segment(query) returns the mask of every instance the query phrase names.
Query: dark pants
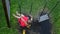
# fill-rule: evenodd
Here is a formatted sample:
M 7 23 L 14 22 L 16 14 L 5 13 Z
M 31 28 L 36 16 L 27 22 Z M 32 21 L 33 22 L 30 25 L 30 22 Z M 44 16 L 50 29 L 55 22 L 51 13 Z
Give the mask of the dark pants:
M 40 33 L 43 34 L 51 34 L 51 22 L 50 24 L 49 20 L 45 20 L 47 21 L 44 21 L 40 23 L 41 27 L 41 29 Z

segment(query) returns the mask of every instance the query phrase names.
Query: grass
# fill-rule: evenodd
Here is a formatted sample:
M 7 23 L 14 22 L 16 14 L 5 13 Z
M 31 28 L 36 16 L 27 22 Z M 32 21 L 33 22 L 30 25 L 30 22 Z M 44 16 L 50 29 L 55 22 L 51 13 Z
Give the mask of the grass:
M 17 29 L 16 31 L 17 19 L 12 16 L 12 14 L 16 12 L 18 9 L 19 11 L 19 7 L 18 2 L 22 1 L 20 2 L 22 2 L 21 5 L 22 9 L 21 7 L 21 11 L 29 14 L 31 3 L 32 2 L 33 2 L 32 13 L 33 16 L 36 16 L 37 13 L 38 15 L 38 13 L 41 9 L 41 7 L 42 9 L 45 3 L 45 0 L 18 0 L 20 1 L 16 0 L 12 0 L 10 1 L 11 5 L 11 6 L 10 10 L 11 8 L 10 13 L 10 17 L 11 15 L 10 20 L 11 26 L 13 28 L 8 29 L 7 27 L 6 20 L 3 8 L 2 3 L 2 1 L 0 0 L 0 19 L 1 17 L 0 24 L 0 34 L 18 34 L 18 33 Z M 54 10 L 53 10 L 51 14 L 53 22 L 52 25 L 53 23 L 53 34 L 60 34 L 60 17 L 59 19 L 60 15 L 60 2 Z M 57 0 L 47 0 L 47 6 L 50 11 L 55 4 L 56 4 Z

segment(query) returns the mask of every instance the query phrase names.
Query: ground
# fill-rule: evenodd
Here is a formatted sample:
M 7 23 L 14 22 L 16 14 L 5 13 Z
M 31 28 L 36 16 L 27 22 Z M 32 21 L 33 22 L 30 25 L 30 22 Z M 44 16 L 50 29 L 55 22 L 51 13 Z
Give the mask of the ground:
M 9 30 L 7 27 L 6 20 L 3 8 L 2 4 L 2 0 L 0 0 L 0 19 L 1 17 L 0 22 L 0 34 L 18 34 L 18 32 L 16 28 L 17 23 L 17 19 L 12 16 L 12 13 L 15 13 L 18 9 L 19 11 L 18 6 L 19 8 L 18 2 L 22 1 L 20 2 L 22 2 L 21 5 L 22 9 L 21 7 L 23 13 L 24 12 L 27 13 L 25 12 L 29 13 L 31 4 L 31 2 L 33 2 L 32 13 L 33 16 L 36 16 L 37 15 L 40 10 L 41 12 L 41 10 L 46 2 L 47 2 L 47 6 L 49 10 L 51 10 L 58 0 L 45 0 L 47 1 L 43 0 L 10 0 L 11 5 L 10 3 L 11 7 L 10 10 L 11 8 L 10 13 L 10 17 L 11 15 L 10 19 L 11 27 Z M 60 2 L 55 9 L 54 7 L 54 9 L 50 15 L 51 15 L 52 24 L 53 26 L 51 27 L 53 27 L 51 32 L 53 33 L 51 34 L 60 34 L 60 17 L 59 19 L 60 15 Z

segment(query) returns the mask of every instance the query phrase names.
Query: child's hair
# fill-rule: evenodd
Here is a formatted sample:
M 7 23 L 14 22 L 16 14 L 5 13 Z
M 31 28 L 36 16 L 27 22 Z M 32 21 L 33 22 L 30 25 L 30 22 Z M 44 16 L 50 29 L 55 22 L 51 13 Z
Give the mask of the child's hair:
M 31 16 L 28 15 L 29 20 L 31 20 Z

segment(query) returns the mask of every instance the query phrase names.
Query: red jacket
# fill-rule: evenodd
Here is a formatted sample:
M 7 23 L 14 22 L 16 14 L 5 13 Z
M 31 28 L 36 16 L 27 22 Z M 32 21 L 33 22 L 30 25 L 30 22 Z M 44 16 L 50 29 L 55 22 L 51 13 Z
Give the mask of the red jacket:
M 20 26 L 24 27 L 27 26 L 21 18 L 19 18 L 18 21 Z M 26 16 L 21 17 L 27 22 L 28 22 L 28 17 Z

